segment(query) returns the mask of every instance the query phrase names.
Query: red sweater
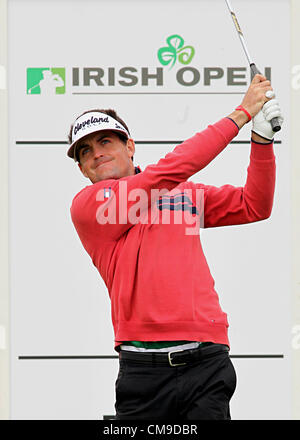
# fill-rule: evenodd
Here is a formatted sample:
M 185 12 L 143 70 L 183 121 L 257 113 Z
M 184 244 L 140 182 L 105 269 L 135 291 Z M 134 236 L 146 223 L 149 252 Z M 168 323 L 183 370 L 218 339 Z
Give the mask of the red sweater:
M 272 144 L 264 145 L 252 143 L 246 184 L 243 188 L 227 185 L 216 187 L 186 180 L 210 163 L 231 141 L 238 133 L 238 128 L 232 120 L 224 118 L 182 143 L 155 164 L 148 165 L 144 171 L 132 176 L 101 181 L 86 187 L 74 197 L 71 208 L 72 220 L 82 243 L 107 286 L 111 301 L 111 313 L 115 336 L 115 349 L 122 341 L 171 341 L 175 340 L 208 341 L 229 345 L 227 331 L 228 327 L 227 314 L 221 310 L 213 279 L 201 246 L 199 231 L 200 226 L 205 228 L 250 223 L 269 218 L 272 209 L 275 183 L 275 158 Z M 159 196 L 153 193 L 153 189 L 164 190 Z M 109 222 L 104 224 L 106 216 Z

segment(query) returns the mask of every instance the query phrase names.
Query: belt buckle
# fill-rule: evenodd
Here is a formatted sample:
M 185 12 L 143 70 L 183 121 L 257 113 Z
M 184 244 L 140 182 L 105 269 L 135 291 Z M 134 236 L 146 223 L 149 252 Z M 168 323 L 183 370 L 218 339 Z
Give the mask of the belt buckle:
M 171 355 L 174 353 L 181 352 L 185 350 L 175 350 L 177 351 L 168 352 L 168 359 L 170 366 L 174 367 L 176 366 L 180 366 L 187 365 L 187 363 L 180 363 L 176 364 L 172 362 Z

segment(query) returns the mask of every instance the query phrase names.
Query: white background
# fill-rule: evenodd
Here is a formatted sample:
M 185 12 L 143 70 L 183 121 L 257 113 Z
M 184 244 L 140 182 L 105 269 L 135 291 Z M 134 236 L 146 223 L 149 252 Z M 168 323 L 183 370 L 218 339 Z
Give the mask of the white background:
M 156 95 L 74 95 L 71 80 L 71 67 L 103 67 L 146 66 L 153 69 L 160 66 L 156 54 L 169 35 L 177 33 L 196 50 L 191 65 L 202 71 L 203 67 L 246 67 L 246 60 L 225 3 L 221 0 L 199 1 L 24 1 L 10 0 L 8 13 L 9 35 L 9 158 L 11 305 L 12 418 L 29 419 L 100 419 L 105 414 L 114 414 L 114 384 L 118 367 L 116 359 L 80 360 L 19 360 L 20 355 L 114 355 L 109 299 L 104 283 L 82 247 L 70 219 L 69 210 L 73 196 L 89 182 L 81 176 L 75 164 L 66 155 L 67 145 L 18 145 L 17 140 L 66 141 L 70 124 L 79 113 L 90 108 L 115 108 L 128 125 L 135 140 L 183 140 L 230 113 L 240 102 L 246 86 L 227 86 L 225 77 L 207 89 L 214 92 L 240 91 L 241 95 L 220 94 Z M 271 218 L 260 223 L 201 231 L 201 238 L 223 310 L 229 314 L 231 355 L 256 354 L 283 354 L 285 358 L 233 359 L 238 374 L 238 385 L 232 401 L 232 419 L 267 419 L 290 418 L 290 266 L 290 165 L 288 123 L 276 137 L 283 142 L 275 145 L 277 178 L 273 212 Z M 251 52 L 258 66 L 272 68 L 272 81 L 287 121 L 289 117 L 289 51 L 282 51 L 278 58 L 278 47 L 289 47 L 289 6 L 285 0 L 232 1 Z M 238 186 L 244 185 L 249 158 L 250 145 L 230 145 L 208 168 L 189 179 L 218 186 L 228 183 Z M 61 96 L 26 95 L 26 67 L 66 67 L 66 93 Z M 135 163 L 143 169 L 173 149 L 174 145 L 136 145 Z M 184 88 L 173 80 L 176 70 L 182 66 L 177 63 L 172 70 L 165 66 L 165 84 L 159 92 L 207 92 L 202 80 L 196 87 Z M 105 87 L 102 92 L 145 91 L 142 86 L 131 87 Z M 237 140 L 250 140 L 250 123 L 238 135 Z M 158 89 L 153 85 L 145 89 L 155 93 Z M 265 22 L 272 7 L 272 21 Z

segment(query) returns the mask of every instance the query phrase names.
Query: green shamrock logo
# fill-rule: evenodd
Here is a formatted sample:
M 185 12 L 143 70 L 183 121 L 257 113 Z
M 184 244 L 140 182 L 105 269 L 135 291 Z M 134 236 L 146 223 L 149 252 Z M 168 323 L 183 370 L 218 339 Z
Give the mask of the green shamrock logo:
M 170 68 L 173 67 L 177 59 L 182 64 L 186 65 L 190 63 L 195 53 L 195 49 L 191 46 L 184 46 L 184 39 L 180 36 L 176 34 L 167 37 L 166 41 L 168 45 L 167 47 L 163 47 L 158 50 L 158 59 L 162 65 L 167 65 L 171 63 Z

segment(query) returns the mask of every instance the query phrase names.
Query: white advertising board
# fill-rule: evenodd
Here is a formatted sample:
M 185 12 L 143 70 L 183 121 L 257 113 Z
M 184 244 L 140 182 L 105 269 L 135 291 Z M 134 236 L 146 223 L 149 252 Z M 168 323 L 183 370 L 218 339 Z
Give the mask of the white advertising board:
M 250 72 L 225 3 L 221 0 L 197 1 L 90 1 L 50 1 L 8 0 L 9 58 L 9 162 L 11 306 L 12 419 L 99 419 L 114 414 L 114 387 L 118 366 L 114 351 L 109 299 L 105 285 L 82 246 L 71 221 L 69 209 L 74 195 L 89 182 L 80 173 L 74 162 L 66 157 L 68 130 L 75 117 L 85 110 L 97 108 L 114 108 L 126 122 L 136 143 L 135 164 L 144 169 L 149 163 L 155 163 L 182 141 L 227 115 L 240 103 L 250 81 Z M 290 418 L 290 244 L 290 159 L 288 123 L 276 137 L 275 150 L 277 167 L 276 188 L 272 216 L 266 221 L 248 225 L 201 230 L 201 239 L 223 309 L 228 315 L 232 358 L 237 371 L 238 385 L 232 401 L 232 419 Z M 236 0 L 234 4 L 251 51 L 257 64 L 271 79 L 287 121 L 289 114 L 289 51 L 278 51 L 278 47 L 289 47 L 289 2 L 284 0 Z M 250 151 L 250 123 L 240 131 L 232 144 L 204 170 L 194 175 L 190 180 L 218 186 L 225 184 L 244 186 Z M 272 20 L 266 21 L 272 5 Z M 273 386 L 280 398 L 274 399 Z

